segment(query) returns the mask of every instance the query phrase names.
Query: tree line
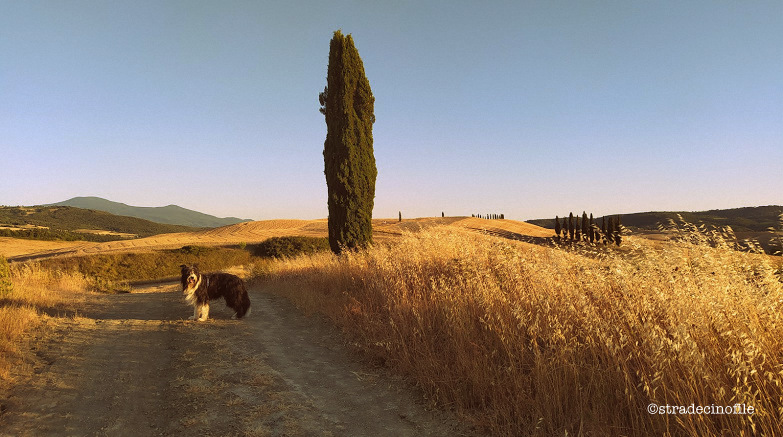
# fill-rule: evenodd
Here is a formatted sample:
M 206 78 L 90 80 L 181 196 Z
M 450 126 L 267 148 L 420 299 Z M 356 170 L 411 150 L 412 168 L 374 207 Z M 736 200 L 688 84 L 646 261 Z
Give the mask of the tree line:
M 600 228 L 595 221 L 591 212 L 588 219 L 587 213 L 583 211 L 582 217 L 576 216 L 571 212 L 566 220 L 565 216 L 561 219 L 557 215 L 555 219 L 555 231 L 557 238 L 572 241 L 588 241 L 591 243 L 616 244 L 618 246 L 622 243 L 621 228 L 621 220 L 619 215 L 606 217 L 602 217 Z
M 495 219 L 493 220 L 502 219 L 500 220 L 505 219 L 504 214 L 483 214 L 485 215 L 479 214 L 473 214 L 470 216 L 475 218 L 492 219 L 490 220 Z

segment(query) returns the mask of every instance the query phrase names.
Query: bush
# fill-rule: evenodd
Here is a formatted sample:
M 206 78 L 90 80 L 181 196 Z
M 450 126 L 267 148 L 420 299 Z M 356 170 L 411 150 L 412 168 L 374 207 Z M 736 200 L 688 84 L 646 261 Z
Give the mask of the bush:
M 313 254 L 319 252 L 330 250 L 329 239 L 324 237 L 320 238 L 313 237 L 292 236 L 288 237 L 276 237 L 270 238 L 259 244 L 252 247 L 252 255 L 267 258 L 290 258 L 302 254 Z
M 80 273 L 95 281 L 94 288 L 106 291 L 125 290 L 122 285 L 115 287 L 114 282 L 150 280 L 168 278 L 179 275 L 181 264 L 199 264 L 202 271 L 213 271 L 233 266 L 250 264 L 251 255 L 245 250 L 188 245 L 183 248 L 144 253 L 102 254 L 77 257 L 64 257 L 52 258 L 40 261 L 41 266 L 46 269 Z

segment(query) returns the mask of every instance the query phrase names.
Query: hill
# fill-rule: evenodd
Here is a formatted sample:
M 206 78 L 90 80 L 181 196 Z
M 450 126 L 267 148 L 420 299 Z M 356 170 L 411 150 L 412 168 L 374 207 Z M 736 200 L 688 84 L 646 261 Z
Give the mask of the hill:
M 674 212 L 645 212 L 621 215 L 622 224 L 629 228 L 639 230 L 658 230 L 658 223 L 666 225 L 671 220 L 677 221 L 678 214 L 686 221 L 692 223 L 718 227 L 729 226 L 736 232 L 765 232 L 771 227 L 778 228 L 780 224 L 780 214 L 783 214 L 783 206 L 773 205 L 769 206 L 751 207 L 695 212 L 678 211 Z M 554 229 L 554 218 L 549 219 L 541 219 L 529 220 L 526 222 L 550 229 Z M 602 217 L 597 217 L 596 221 L 600 224 Z
M 97 243 L 85 243 L 71 245 L 55 244 L 48 248 L 41 245 L 27 248 L 24 243 L 14 239 L 0 240 L 0 253 L 11 259 L 20 260 L 65 255 L 86 255 L 104 253 L 139 252 L 153 250 L 179 248 L 186 245 L 212 246 L 261 243 L 270 237 L 295 236 L 324 237 L 328 235 L 327 219 L 311 220 L 278 219 L 273 220 L 246 222 L 217 228 L 157 235 L 144 238 Z M 374 240 L 381 242 L 400 237 L 405 232 L 413 232 L 434 226 L 443 225 L 465 228 L 477 232 L 501 236 L 512 239 L 532 242 L 550 235 L 550 231 L 528 223 L 505 220 L 490 220 L 461 217 L 429 218 L 410 219 L 400 222 L 395 219 L 373 219 Z
M 156 223 L 139 218 L 115 215 L 108 212 L 84 209 L 66 206 L 33 206 L 31 207 L 0 207 L 0 227 L 5 227 L 9 232 L 22 231 L 42 234 L 49 233 L 53 235 L 55 239 L 68 239 L 60 238 L 63 232 L 70 233 L 78 232 L 103 233 L 110 233 L 120 237 L 146 237 L 159 234 L 193 231 L 199 228 L 186 226 Z
M 98 197 L 74 197 L 74 198 L 53 204 L 55 206 L 68 206 L 106 212 L 121 216 L 134 217 L 158 223 L 180 225 L 201 228 L 212 228 L 250 221 L 249 219 L 241 219 L 233 217 L 222 218 L 191 210 L 175 205 L 170 205 L 162 207 L 138 207 L 112 201 Z
M 668 226 L 671 220 L 678 222 L 678 215 L 687 222 L 699 225 L 703 224 L 709 227 L 721 228 L 726 226 L 730 226 L 739 240 L 754 240 L 760 243 L 766 252 L 773 253 L 780 249 L 779 244 L 773 240 L 773 235 L 768 229 L 773 228 L 780 231 L 783 226 L 780 215 L 783 214 L 783 206 L 771 205 L 770 206 L 750 207 L 694 212 L 681 211 L 675 212 L 646 212 L 621 215 L 622 224 L 633 232 L 638 234 L 657 237 L 662 235 L 659 231 L 659 223 Z M 529 220 L 526 222 L 550 229 L 554 228 L 554 218 Z M 596 217 L 595 221 L 599 226 L 603 217 Z

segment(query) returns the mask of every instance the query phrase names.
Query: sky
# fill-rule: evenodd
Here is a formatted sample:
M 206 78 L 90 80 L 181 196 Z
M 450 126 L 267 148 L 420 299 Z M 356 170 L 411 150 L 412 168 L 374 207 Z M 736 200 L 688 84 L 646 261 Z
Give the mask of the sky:
M 136 206 L 177 205 L 215 215 L 255 219 L 294 218 L 311 219 L 328 217 L 322 150 L 327 128 L 317 100 L 326 83 L 329 43 L 335 29 L 353 36 L 375 97 L 374 152 L 378 169 L 374 217 L 414 217 L 502 213 L 509 219 L 525 220 L 585 211 L 599 215 L 664 210 L 690 211 L 783 203 L 783 2 L 775 1 L 381 1 L 81 1 L 0 1 L 0 205 L 50 204 L 77 196 L 97 196 Z

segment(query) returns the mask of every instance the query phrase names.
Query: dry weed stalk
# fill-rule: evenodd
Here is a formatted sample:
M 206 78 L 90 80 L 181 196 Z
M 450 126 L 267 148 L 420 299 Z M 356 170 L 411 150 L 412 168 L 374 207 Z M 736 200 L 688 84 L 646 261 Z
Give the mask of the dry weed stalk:
M 447 228 L 435 228 L 406 236 L 397 243 L 339 257 L 319 255 L 288 260 L 273 267 L 268 279 L 273 287 L 314 311 L 328 313 L 351 337 L 353 342 L 380 361 L 411 376 L 432 400 L 461 412 L 495 435 L 777 435 L 782 433 L 783 407 L 783 286 L 768 257 L 738 252 L 718 244 L 693 244 L 692 240 L 667 244 L 660 250 L 631 237 L 625 250 L 583 254 L 522 244 Z M 652 415 L 647 412 L 648 403 L 664 405 L 732 405 L 740 403 L 755 407 L 755 415 Z
M 16 360 L 20 352 L 20 343 L 24 334 L 37 326 L 46 315 L 56 315 L 77 307 L 85 300 L 85 291 L 89 283 L 82 275 L 42 269 L 38 264 L 11 264 L 11 280 L 14 290 L 0 297 L 0 381 L 9 381 L 11 377 L 10 367 Z

